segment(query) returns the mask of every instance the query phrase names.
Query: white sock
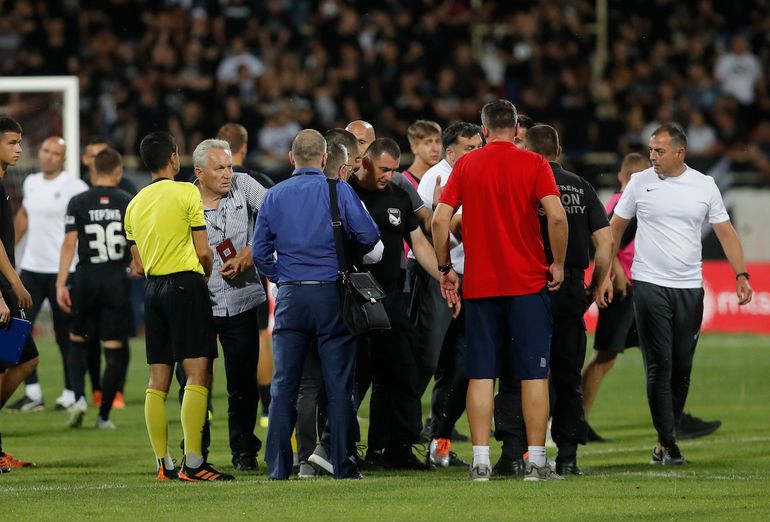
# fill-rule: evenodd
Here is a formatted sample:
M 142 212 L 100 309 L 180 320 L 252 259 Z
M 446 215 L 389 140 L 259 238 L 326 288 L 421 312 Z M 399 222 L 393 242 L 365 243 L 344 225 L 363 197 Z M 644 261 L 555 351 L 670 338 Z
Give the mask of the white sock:
M 529 458 L 529 462 L 536 466 L 541 467 L 545 466 L 546 462 L 546 450 L 545 446 L 528 446 Z
M 172 458 L 168 452 L 164 458 L 164 465 L 165 469 L 169 470 L 173 470 L 175 466 Z
M 40 401 L 43 397 L 41 385 L 38 383 L 30 384 L 25 386 L 25 395 L 29 398 L 36 401 Z
M 472 446 L 473 453 L 473 457 L 472 466 L 475 467 L 478 465 L 490 465 L 490 451 L 488 445 L 484 446 L 477 446 Z
M 185 455 L 186 459 L 186 463 L 188 467 L 193 468 L 198 468 L 203 464 L 204 460 L 202 456 L 199 456 L 194 453 L 190 452 Z
M 77 400 L 75 396 L 74 391 L 68 389 L 64 389 L 62 392 L 61 397 L 64 401 L 70 403 L 70 402 L 74 403 Z

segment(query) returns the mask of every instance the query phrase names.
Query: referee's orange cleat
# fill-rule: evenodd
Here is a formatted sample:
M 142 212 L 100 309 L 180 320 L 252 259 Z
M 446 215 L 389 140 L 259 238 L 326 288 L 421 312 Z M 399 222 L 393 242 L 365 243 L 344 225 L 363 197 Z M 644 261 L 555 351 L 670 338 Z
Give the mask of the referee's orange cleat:
M 181 480 L 189 481 L 193 482 L 198 481 L 231 481 L 236 479 L 233 475 L 225 474 L 218 471 L 208 463 L 204 461 L 200 467 L 194 468 L 187 466 L 185 457 L 182 462 L 182 466 L 177 477 Z
M 9 468 L 18 468 L 37 467 L 36 463 L 21 460 L 17 459 L 9 453 L 4 453 L 0 458 L 0 467 Z

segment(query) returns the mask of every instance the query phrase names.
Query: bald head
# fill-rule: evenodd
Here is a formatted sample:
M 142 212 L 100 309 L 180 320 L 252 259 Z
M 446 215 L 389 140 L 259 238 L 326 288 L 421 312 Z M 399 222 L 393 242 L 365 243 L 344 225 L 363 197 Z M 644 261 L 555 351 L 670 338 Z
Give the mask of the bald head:
M 296 168 L 308 167 L 323 170 L 326 160 L 326 142 L 323 136 L 317 131 L 310 129 L 306 129 L 299 132 L 293 140 L 290 155 L 290 160 Z
M 41 170 L 45 176 L 56 176 L 62 172 L 66 156 L 66 145 L 64 140 L 58 136 L 52 136 L 45 139 L 41 145 L 38 154 L 38 158 Z
M 371 143 L 376 139 L 374 128 L 370 123 L 362 120 L 356 120 L 348 124 L 349 125 L 344 129 L 350 132 L 356 137 L 358 144 L 358 156 L 363 156 Z

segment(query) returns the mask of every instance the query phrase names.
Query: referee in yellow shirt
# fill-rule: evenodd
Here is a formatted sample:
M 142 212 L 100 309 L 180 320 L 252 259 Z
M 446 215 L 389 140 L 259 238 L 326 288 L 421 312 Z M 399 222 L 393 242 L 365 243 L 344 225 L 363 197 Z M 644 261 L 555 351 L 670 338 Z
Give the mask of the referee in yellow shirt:
M 136 268 L 145 274 L 147 281 L 145 300 L 146 348 L 147 361 L 150 366 L 150 378 L 145 401 L 145 420 L 158 467 L 157 480 L 177 478 L 190 481 L 234 480 L 234 476 L 220 473 L 203 459 L 201 444 L 212 372 L 212 362 L 217 354 L 212 328 L 212 310 L 205 278 L 211 272 L 213 257 L 208 241 L 204 218 L 204 209 L 198 189 L 190 183 L 178 183 L 173 180 L 180 167 L 177 145 L 173 136 L 166 132 L 154 132 L 147 135 L 140 144 L 140 156 L 152 175 L 152 182 L 135 196 L 128 206 L 125 217 L 125 230 Z M 185 444 L 181 468 L 176 470 L 168 450 L 168 425 L 165 403 L 175 363 L 182 363 L 187 379 L 181 409 L 181 421 Z

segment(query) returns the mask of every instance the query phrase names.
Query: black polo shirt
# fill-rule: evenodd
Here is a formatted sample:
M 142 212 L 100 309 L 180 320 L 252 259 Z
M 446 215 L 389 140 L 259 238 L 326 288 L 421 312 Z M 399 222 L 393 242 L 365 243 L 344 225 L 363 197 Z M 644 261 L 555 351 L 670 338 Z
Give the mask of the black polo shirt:
M 13 211 L 10 198 L 6 191 L 2 180 L 0 180 L 0 239 L 5 249 L 12 266 L 15 266 L 15 234 L 13 216 Z M 0 286 L 4 289 L 10 289 L 10 284 L 4 276 L 0 273 Z
M 408 194 L 402 189 L 390 183 L 384 189 L 371 191 L 363 188 L 358 183 L 354 175 L 349 182 L 366 207 L 379 229 L 384 249 L 381 261 L 373 265 L 366 265 L 366 269 L 370 270 L 374 276 L 387 292 L 400 291 L 403 280 L 402 275 L 402 268 L 405 254 L 403 244 L 404 239 L 411 245 L 410 233 L 419 227 L 419 222 L 413 211 L 412 204 Z
M 556 183 L 561 194 L 561 201 L 567 216 L 569 228 L 568 243 L 564 266 L 568 268 L 587 269 L 590 260 L 589 251 L 591 240 L 591 235 L 599 229 L 609 226 L 609 221 L 593 187 L 586 180 L 575 174 L 565 170 L 557 162 L 550 162 Z M 548 228 L 544 210 L 539 210 L 545 252 L 549 264 L 553 262 L 553 258 L 548 237 Z

